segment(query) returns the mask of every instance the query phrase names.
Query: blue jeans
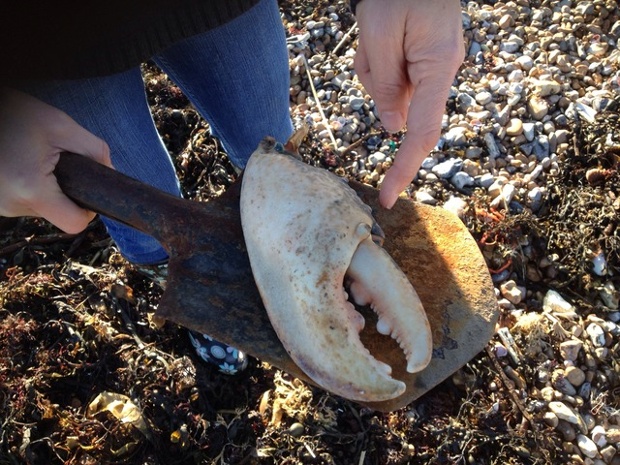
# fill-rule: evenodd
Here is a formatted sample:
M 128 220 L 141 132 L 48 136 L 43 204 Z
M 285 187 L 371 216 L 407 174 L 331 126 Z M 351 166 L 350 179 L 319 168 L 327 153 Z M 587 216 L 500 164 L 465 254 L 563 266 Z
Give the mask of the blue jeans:
M 242 168 L 262 138 L 268 135 L 285 142 L 293 131 L 289 111 L 289 69 L 285 35 L 276 0 L 262 0 L 259 4 L 238 18 L 215 29 L 175 44 L 152 58 L 155 62 L 179 87 L 210 126 L 214 135 L 220 139 L 233 164 Z M 22 90 L 64 111 L 84 127 L 108 143 L 113 164 L 117 170 L 167 192 L 180 196 L 180 189 L 171 159 L 155 127 L 147 102 L 140 68 L 136 68 L 114 75 L 82 80 L 31 82 L 22 86 Z M 163 262 L 167 257 L 165 250 L 153 238 L 124 225 L 104 217 L 103 222 L 125 258 L 137 264 L 151 264 Z

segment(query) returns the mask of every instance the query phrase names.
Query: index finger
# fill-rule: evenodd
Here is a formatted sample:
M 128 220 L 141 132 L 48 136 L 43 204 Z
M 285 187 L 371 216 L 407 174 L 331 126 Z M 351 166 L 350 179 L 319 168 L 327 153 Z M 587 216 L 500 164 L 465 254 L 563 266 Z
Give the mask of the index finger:
M 387 208 L 391 208 L 398 198 L 399 194 L 411 183 L 424 159 L 437 143 L 441 133 L 441 124 L 449 87 L 452 81 L 443 79 L 428 79 L 420 82 L 414 91 L 408 111 L 407 120 L 407 132 L 398 152 L 393 165 L 387 172 L 383 181 L 379 198 L 382 205 Z

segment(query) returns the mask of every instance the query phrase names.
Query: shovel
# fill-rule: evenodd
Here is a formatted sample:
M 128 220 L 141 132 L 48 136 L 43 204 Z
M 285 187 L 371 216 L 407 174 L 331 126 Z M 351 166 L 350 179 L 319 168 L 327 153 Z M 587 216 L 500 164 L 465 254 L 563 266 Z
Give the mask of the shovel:
M 309 379 L 287 354 L 270 323 L 254 281 L 243 237 L 239 212 L 240 178 L 218 198 L 205 202 L 179 199 L 79 155 L 63 152 L 54 172 L 63 191 L 79 205 L 129 225 L 156 238 L 166 249 L 170 257 L 166 289 L 159 304 L 157 315 L 188 328 L 207 334 L 310 383 Z M 401 199 L 389 211 L 379 206 L 377 189 L 353 181 L 349 184 L 373 210 L 373 215 L 385 233 L 384 247 L 409 278 L 424 305 L 431 326 L 433 339 L 433 358 L 422 372 L 407 374 L 404 354 L 394 340 L 376 332 L 376 315 L 369 309 L 358 309 L 368 321 L 360 337 L 373 356 L 393 367 L 393 377 L 405 382 L 407 389 L 401 396 L 387 401 L 366 403 L 368 407 L 385 412 L 402 408 L 443 381 L 480 352 L 493 335 L 499 311 L 488 269 L 475 241 L 458 218 L 445 210 Z

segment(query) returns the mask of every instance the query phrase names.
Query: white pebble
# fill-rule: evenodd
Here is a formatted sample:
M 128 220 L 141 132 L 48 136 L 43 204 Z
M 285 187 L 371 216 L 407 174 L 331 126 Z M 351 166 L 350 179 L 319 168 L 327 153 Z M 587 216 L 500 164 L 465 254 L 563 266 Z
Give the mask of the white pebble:
M 601 425 L 597 425 L 592 429 L 591 433 L 591 438 L 594 443 L 599 447 L 603 447 L 607 444 L 606 433 L 605 428 Z
M 543 309 L 548 312 L 567 313 L 574 313 L 574 307 L 568 302 L 557 292 L 553 290 L 549 290 L 545 295 L 543 302 Z
M 598 453 L 598 449 L 595 443 L 589 438 L 583 434 L 579 434 L 577 437 L 577 445 L 584 455 L 590 458 L 596 457 Z
M 599 348 L 605 346 L 605 333 L 602 327 L 595 323 L 590 323 L 586 329 L 586 332 L 590 338 L 591 341 L 594 346 Z
M 464 199 L 454 196 L 452 196 L 444 203 L 443 208 L 451 212 L 460 218 L 462 218 L 467 210 L 468 206 Z

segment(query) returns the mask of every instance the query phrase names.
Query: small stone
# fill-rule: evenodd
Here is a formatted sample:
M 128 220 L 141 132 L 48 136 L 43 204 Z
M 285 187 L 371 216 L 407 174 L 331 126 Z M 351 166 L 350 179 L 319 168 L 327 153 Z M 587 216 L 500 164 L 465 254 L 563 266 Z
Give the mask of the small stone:
M 295 437 L 299 437 L 303 434 L 305 429 L 303 424 L 299 423 L 300 422 L 295 422 L 289 427 L 287 431 L 291 436 Z
M 591 439 L 586 436 L 582 434 L 577 434 L 577 445 L 584 455 L 590 458 L 596 457 L 598 453 L 598 449 L 595 443 Z
M 606 433 L 605 428 L 601 425 L 596 425 L 591 431 L 590 436 L 593 442 L 599 447 L 603 447 L 607 444 Z
M 606 307 L 613 310 L 617 310 L 619 306 L 620 302 L 620 293 L 616 289 L 612 281 L 607 281 L 599 290 L 599 295 Z
M 608 442 L 612 444 L 616 444 L 620 443 L 620 426 L 618 426 L 612 425 L 607 428 L 606 433 L 606 438 Z
M 481 105 L 485 105 L 491 102 L 493 97 L 491 93 L 487 91 L 482 91 L 478 93 L 477 93 L 475 97 L 476 102 L 480 104 Z
M 521 45 L 518 41 L 512 40 L 508 40 L 500 43 L 500 50 L 509 54 L 512 54 L 518 51 Z
M 613 459 L 617 452 L 617 449 L 613 446 L 611 445 L 607 445 L 607 446 L 601 449 L 600 452 L 602 458 L 605 463 L 611 463 L 612 459 Z
M 489 157 L 492 159 L 498 158 L 502 154 L 498 146 L 492 133 L 488 132 L 483 137 L 489 153 Z
M 544 415 L 543 419 L 545 423 L 549 426 L 553 428 L 555 428 L 558 426 L 559 422 L 557 415 L 552 412 L 546 412 Z
M 457 97 L 457 105 L 460 111 L 464 113 L 476 104 L 476 100 L 470 95 L 466 93 L 459 93 Z
M 422 161 L 421 168 L 425 170 L 430 170 L 435 166 L 436 166 L 438 162 L 436 158 L 432 157 L 427 157 Z
M 349 101 L 350 107 L 351 105 L 352 110 L 357 111 L 359 111 L 363 106 L 365 102 L 365 99 L 361 97 L 352 97 Z
M 510 280 L 505 282 L 500 286 L 500 290 L 503 296 L 513 304 L 519 304 L 522 300 L 526 291 L 518 286 L 514 280 Z
M 544 99 L 539 97 L 535 95 L 531 97 L 528 101 L 528 107 L 530 114 L 534 119 L 539 120 L 543 120 L 541 119 L 548 114 L 549 108 L 548 103 Z
M 566 360 L 574 362 L 576 361 L 583 345 L 582 341 L 574 339 L 576 340 L 571 340 L 565 341 L 560 344 L 560 353 L 562 357 Z
M 373 167 L 380 163 L 382 163 L 386 160 L 387 156 L 382 152 L 374 152 L 368 156 L 368 161 Z
M 445 179 L 450 178 L 460 171 L 463 163 L 462 159 L 456 158 L 451 158 L 436 165 L 432 168 L 432 172 L 439 177 Z
M 565 369 L 564 375 L 567 380 L 575 387 L 579 387 L 585 382 L 586 376 L 584 372 L 579 368 L 574 366 L 570 366 Z
M 512 184 L 508 183 L 503 186 L 502 185 L 501 195 L 503 202 L 507 205 L 511 202 L 516 192 L 516 187 Z
M 553 290 L 549 290 L 545 295 L 543 302 L 543 309 L 548 312 L 562 313 L 571 314 L 575 312 L 574 307 L 568 302 L 557 292 Z
M 591 341 L 594 346 L 599 348 L 605 346 L 605 333 L 602 327 L 595 323 L 591 323 L 586 329 L 586 332 L 590 338 Z
M 514 69 L 508 76 L 508 82 L 521 82 L 524 78 L 524 74 L 522 70 L 520 69 Z
M 429 205 L 436 205 L 438 200 L 434 198 L 431 194 L 426 191 L 422 190 L 419 191 L 416 191 L 414 197 L 417 202 L 423 203 Z
M 542 399 L 548 402 L 550 402 L 554 400 L 555 396 L 555 391 L 551 386 L 547 386 L 543 388 L 540 391 Z
M 560 419 L 572 424 L 579 424 L 583 421 L 579 417 L 577 413 L 573 411 L 574 410 L 563 403 L 559 401 L 553 401 L 548 403 L 549 409 Z
M 576 390 L 574 386 L 566 379 L 562 370 L 554 372 L 552 379 L 554 388 L 563 394 L 569 396 L 576 396 Z
M 536 126 L 535 124 L 530 122 L 525 122 L 527 123 L 523 123 L 523 134 L 528 142 L 532 142 L 534 140 L 535 136 L 535 130 Z
M 506 129 L 506 133 L 507 135 L 512 137 L 520 135 L 523 131 L 523 124 L 521 120 L 517 118 L 514 118 L 509 121 L 508 127 L 507 125 Z
M 535 89 L 539 97 L 545 97 L 551 95 L 560 93 L 562 87 L 558 82 L 550 80 L 539 80 L 535 82 Z
M 494 176 L 490 173 L 483 173 L 478 179 L 478 183 L 479 183 L 481 187 L 488 189 L 494 182 Z
M 601 361 L 606 360 L 609 354 L 609 349 L 605 347 L 597 347 L 594 351 L 596 358 Z
M 520 55 L 515 61 L 519 67 L 520 66 L 524 71 L 528 71 L 533 68 L 534 64 L 534 61 L 530 56 L 526 55 Z
M 578 394 L 582 399 L 587 400 L 590 398 L 592 386 L 590 382 L 584 382 L 580 387 L 578 393 Z
M 473 185 L 475 181 L 473 177 L 465 172 L 461 171 L 454 174 L 450 179 L 450 181 L 457 189 L 462 190 L 467 186 Z
M 527 197 L 527 203 L 533 212 L 537 212 L 542 207 L 543 201 L 543 196 L 541 188 L 537 186 L 528 192 Z
M 505 14 L 499 19 L 498 24 L 501 30 L 502 29 L 504 30 L 512 26 L 513 26 L 514 22 L 513 17 L 509 14 Z
M 465 152 L 465 157 L 468 159 L 479 159 L 482 154 L 482 148 L 480 147 L 468 147 Z
M 560 420 L 556 428 L 558 432 L 560 432 L 564 440 L 570 442 L 574 441 L 576 437 L 576 433 L 574 427 L 567 422 Z
M 452 196 L 444 203 L 443 208 L 451 212 L 460 218 L 462 218 L 467 210 L 468 206 L 466 201 L 456 196 Z
M 445 133 L 443 137 L 446 143 L 450 146 L 462 146 L 467 144 L 467 139 L 466 135 L 467 129 L 463 127 L 457 126 L 452 128 Z

